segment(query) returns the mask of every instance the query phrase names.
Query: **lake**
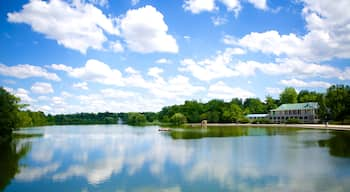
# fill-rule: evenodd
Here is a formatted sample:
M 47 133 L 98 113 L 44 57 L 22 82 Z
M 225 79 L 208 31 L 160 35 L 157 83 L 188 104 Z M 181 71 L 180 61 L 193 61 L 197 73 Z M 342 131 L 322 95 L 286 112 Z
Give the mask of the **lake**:
M 28 128 L 17 131 L 14 141 L 8 144 L 2 144 L 0 149 L 1 154 L 0 191 L 79 191 L 83 192 L 94 191 L 168 191 L 172 192 L 187 191 L 350 191 L 350 133 L 341 131 L 334 131 L 307 129 L 271 128 L 216 127 L 204 129 L 197 128 L 185 129 L 176 129 L 170 132 L 158 132 L 159 126 L 133 127 L 125 125 L 89 125 L 87 126 L 53 126 Z

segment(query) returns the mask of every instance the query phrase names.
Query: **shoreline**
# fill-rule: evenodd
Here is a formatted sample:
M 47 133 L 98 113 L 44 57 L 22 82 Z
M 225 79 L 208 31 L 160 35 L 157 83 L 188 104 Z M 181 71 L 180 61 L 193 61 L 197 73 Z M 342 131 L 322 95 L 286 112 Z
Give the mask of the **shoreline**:
M 208 122 L 207 127 L 211 127 L 215 126 L 220 127 L 264 127 L 274 127 L 293 128 L 298 128 L 313 129 L 332 130 L 346 131 L 350 131 L 350 125 L 336 125 L 328 124 L 328 126 L 324 124 L 254 124 L 246 123 L 248 124 L 232 123 L 209 123 Z M 201 126 L 201 123 L 188 123 L 187 126 Z

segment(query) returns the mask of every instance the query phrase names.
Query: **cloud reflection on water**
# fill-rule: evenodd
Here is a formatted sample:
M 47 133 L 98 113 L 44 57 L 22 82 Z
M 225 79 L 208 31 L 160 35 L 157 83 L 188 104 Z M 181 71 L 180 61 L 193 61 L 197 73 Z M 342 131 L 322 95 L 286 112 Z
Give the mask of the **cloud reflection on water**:
M 151 177 L 157 182 L 177 187 L 180 183 L 191 186 L 206 185 L 214 185 L 223 190 L 272 191 L 319 191 L 324 189 L 339 191 L 350 188 L 346 181 L 350 179 L 349 174 L 337 175 L 343 167 L 339 164 L 349 163 L 349 159 L 339 159 L 329 156 L 326 150 L 310 143 L 317 143 L 317 139 L 323 139 L 331 136 L 324 132 L 300 132 L 300 134 L 264 136 L 253 136 L 214 138 L 207 138 L 191 140 L 172 139 L 167 133 L 158 133 L 157 127 L 139 128 L 105 126 L 87 127 L 69 127 L 69 126 L 45 128 L 45 136 L 38 142 L 33 142 L 33 150 L 30 156 L 32 161 L 40 165 L 41 173 L 34 165 L 24 169 L 15 178 L 21 181 L 32 181 L 44 178 L 50 178 L 59 183 L 65 182 L 75 177 L 85 178 L 88 183 L 95 185 L 102 184 L 118 176 L 127 177 L 131 180 L 141 174 L 147 177 Z M 47 150 L 54 152 L 46 160 L 41 152 Z M 309 139 L 309 145 L 304 145 L 303 141 Z M 181 190 L 182 186 L 171 189 Z M 350 172 L 349 165 L 344 167 Z M 50 160 L 60 163 L 50 163 Z M 135 189 L 141 187 L 135 185 Z

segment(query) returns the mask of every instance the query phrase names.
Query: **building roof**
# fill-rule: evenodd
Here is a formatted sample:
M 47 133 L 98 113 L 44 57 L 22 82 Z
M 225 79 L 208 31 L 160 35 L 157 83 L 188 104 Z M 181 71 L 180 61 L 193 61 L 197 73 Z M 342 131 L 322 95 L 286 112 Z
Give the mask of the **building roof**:
M 287 104 L 283 104 L 277 108 L 271 111 L 278 111 L 293 110 L 297 110 L 314 109 L 318 109 L 319 106 L 317 102 L 309 102 L 305 103 L 301 103 Z
M 268 114 L 249 114 L 245 116 L 248 118 L 263 118 L 268 116 Z

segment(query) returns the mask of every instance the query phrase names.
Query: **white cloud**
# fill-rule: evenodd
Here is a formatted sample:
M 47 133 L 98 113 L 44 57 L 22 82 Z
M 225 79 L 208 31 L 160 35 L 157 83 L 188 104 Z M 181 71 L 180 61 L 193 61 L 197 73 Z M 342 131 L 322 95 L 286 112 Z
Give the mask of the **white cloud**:
M 138 95 L 138 94 L 133 92 L 120 90 L 116 89 L 103 89 L 100 91 L 103 96 L 107 98 L 117 99 L 124 98 L 124 99 L 127 98 L 134 97 Z
M 169 59 L 163 58 L 161 58 L 155 61 L 155 62 L 159 64 L 170 64 L 173 62 Z
M 265 90 L 269 95 L 280 95 L 278 94 L 282 93 L 283 90 L 279 88 L 273 87 L 266 87 Z
M 227 10 L 232 11 L 234 12 L 235 16 L 236 17 L 237 17 L 241 9 L 240 1 L 238 0 L 220 0 L 227 8 Z
M 30 2 L 24 5 L 22 11 L 10 13 L 7 14 L 9 22 L 18 23 L 25 23 L 31 26 L 34 31 L 44 34 L 49 39 L 56 40 L 59 45 L 63 45 L 64 47 L 80 51 L 81 53 L 85 53 L 90 48 L 99 50 L 103 50 L 103 44 L 107 39 L 104 33 L 107 33 L 111 35 L 119 35 L 119 31 L 116 26 L 116 22 L 114 18 L 110 18 L 103 14 L 101 10 L 88 3 L 77 3 L 69 4 L 63 1 L 53 0 L 48 2 L 39 0 L 31 0 Z
M 228 21 L 226 17 L 222 17 L 219 16 L 215 17 L 211 17 L 212 23 L 215 25 L 213 26 L 218 26 L 226 24 Z
M 212 0 L 185 0 L 183 6 L 184 9 L 193 13 L 193 14 L 197 14 L 201 12 L 207 11 L 208 12 L 212 12 L 219 9 L 216 5 L 216 1 L 221 3 L 225 6 L 228 11 L 230 11 L 234 12 L 235 16 L 236 17 L 237 17 L 242 8 L 240 1 L 241 0 L 216 0 L 218 1 Z M 269 9 L 267 5 L 266 0 L 249 0 L 246 2 L 253 4 L 255 8 L 264 10 Z
M 227 101 L 231 100 L 233 98 L 241 98 L 243 99 L 256 96 L 255 95 L 255 94 L 251 92 L 238 87 L 231 87 L 225 84 L 224 82 L 220 81 L 216 83 L 209 86 L 208 95 L 209 98 L 222 99 L 226 100 Z
M 210 12 L 215 10 L 216 9 L 217 9 L 215 5 L 215 0 L 185 0 L 184 5 L 183 3 L 183 8 L 187 11 L 191 11 L 192 13 L 197 14 L 204 11 L 208 11 Z
M 131 0 L 131 4 L 134 6 L 140 2 L 140 0 Z
M 188 97 L 192 96 L 197 93 L 203 91 L 205 91 L 205 88 L 201 86 L 196 86 L 191 84 L 189 78 L 181 75 L 178 75 L 166 81 L 162 78 L 158 78 L 155 82 L 151 83 L 151 85 L 149 88 L 150 93 L 157 97 L 161 98 L 174 99 L 182 100 L 183 97 Z
M 156 78 L 160 78 L 160 74 L 163 73 L 164 70 L 160 68 L 156 67 L 153 67 L 148 70 L 148 75 L 153 77 Z
M 224 35 L 223 39 L 222 40 L 223 43 L 227 45 L 231 45 L 233 46 L 238 45 L 238 42 L 236 38 L 232 36 L 228 35 Z
M 96 5 L 103 7 L 107 7 L 108 5 L 108 1 L 110 0 L 88 0 L 88 2 L 89 2 Z M 79 1 L 81 0 L 77 0 Z
M 97 82 L 102 84 L 113 85 L 123 86 L 124 85 L 121 72 L 120 71 L 116 69 L 112 69 L 106 64 L 100 61 L 91 59 L 86 62 L 85 66 L 78 68 L 74 68 L 61 64 L 58 65 L 56 64 L 51 65 L 51 67 L 57 70 L 62 70 L 67 72 L 70 76 L 81 79 L 86 81 L 90 81 Z
M 73 84 L 73 87 L 76 88 L 83 89 L 84 90 L 88 90 L 88 83 L 86 82 L 81 82 Z
M 3 64 L 0 64 L 0 74 L 2 75 L 14 77 L 22 79 L 33 77 L 41 77 L 50 80 L 58 81 L 62 80 L 54 73 L 51 73 L 47 72 L 47 70 L 39 66 L 35 66 L 27 64 L 22 64 L 14 66 L 7 66 Z
M 33 93 L 42 94 L 46 94 L 53 93 L 54 91 L 54 89 L 53 89 L 51 84 L 49 83 L 39 82 L 37 82 L 32 85 L 31 90 Z
M 281 80 L 280 83 L 286 86 L 296 87 L 311 88 L 328 88 L 332 85 L 330 83 L 322 81 L 314 81 L 306 82 L 302 80 L 296 79 L 292 79 L 288 80 Z
M 209 81 L 213 79 L 221 78 L 226 77 L 231 77 L 239 75 L 230 65 L 232 61 L 232 56 L 235 55 L 240 55 L 245 53 L 242 49 L 236 48 L 228 48 L 223 52 L 218 52 L 218 53 L 215 58 L 210 58 L 199 61 L 195 61 L 192 59 L 185 59 L 181 61 L 181 65 L 183 66 L 178 69 L 181 71 L 186 71 L 190 72 L 193 76 L 200 80 L 205 81 Z
M 13 94 L 17 97 L 21 99 L 21 103 L 24 103 L 29 104 L 35 102 L 37 101 L 35 100 L 29 96 L 29 91 L 26 91 L 28 90 L 21 88 L 16 89 L 18 90 L 11 89 L 13 88 L 4 87 L 5 89 L 6 90 L 12 94 Z
M 167 33 L 168 29 L 167 25 L 164 21 L 164 15 L 152 6 L 148 5 L 147 6 L 132 10 L 127 11 L 126 15 L 120 19 L 120 26 L 122 34 L 127 44 L 128 48 L 134 51 L 142 53 L 160 52 L 164 52 L 177 53 L 179 49 L 177 44 L 175 38 Z
M 305 17 L 307 32 L 304 36 L 299 36 L 293 33 L 287 34 L 279 34 L 279 32 L 273 30 L 260 33 L 253 32 L 245 36 L 239 40 L 239 44 L 244 47 L 246 47 L 253 51 L 260 51 L 264 53 L 273 54 L 279 56 L 286 56 L 290 58 L 296 58 L 308 61 L 321 61 L 330 60 L 334 58 L 350 58 L 350 29 L 347 24 L 350 23 L 350 14 L 347 13 L 347 9 L 350 5 L 349 0 L 341 0 L 336 3 L 328 1 L 304 0 L 304 6 L 302 14 Z
M 182 37 L 186 40 L 190 40 L 191 38 L 191 36 L 187 35 L 186 35 Z
M 124 50 L 124 49 L 122 45 L 119 41 L 114 41 L 116 42 L 110 42 L 110 49 L 115 52 L 123 52 Z
M 32 181 L 37 180 L 45 176 L 50 173 L 54 172 L 58 169 L 60 165 L 57 163 L 47 165 L 38 167 L 21 167 L 21 172 L 17 174 L 15 178 L 20 181 Z
M 312 63 L 307 63 L 301 60 L 293 59 L 277 59 L 277 63 L 261 63 L 254 61 L 238 62 L 234 67 L 235 71 L 240 75 L 245 76 L 250 76 L 255 75 L 257 70 L 268 75 L 282 75 L 290 77 L 307 78 L 313 77 L 332 78 L 337 78 L 343 80 L 349 79 L 346 72 L 348 70 L 350 70 L 350 68 L 345 68 L 345 72 L 337 68 L 328 65 L 324 65 Z
M 266 0 L 249 0 L 247 1 L 254 5 L 254 7 L 256 7 L 258 9 L 266 10 L 268 8 Z

